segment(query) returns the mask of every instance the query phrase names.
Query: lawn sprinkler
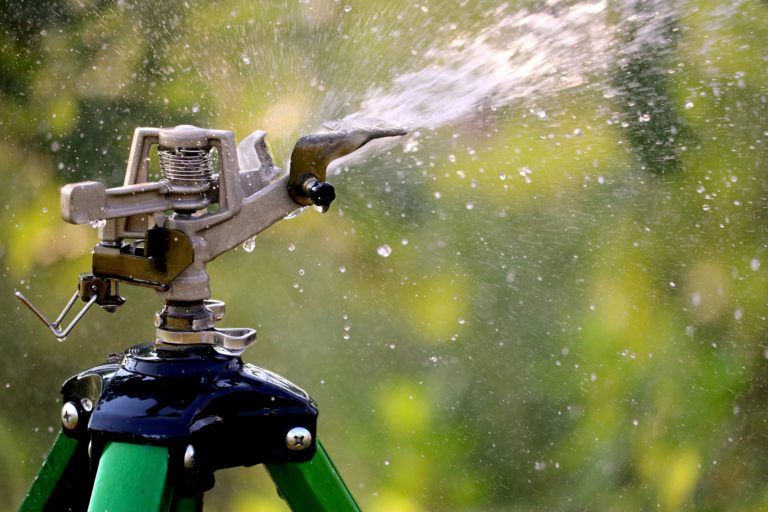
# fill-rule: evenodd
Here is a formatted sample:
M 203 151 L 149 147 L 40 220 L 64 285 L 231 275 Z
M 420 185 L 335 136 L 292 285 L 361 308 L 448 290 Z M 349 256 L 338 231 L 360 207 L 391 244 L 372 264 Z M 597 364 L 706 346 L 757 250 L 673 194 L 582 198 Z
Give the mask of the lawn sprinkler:
M 249 240 L 278 221 L 309 205 L 326 212 L 336 196 L 333 186 L 326 182 L 327 165 L 375 139 L 406 134 L 401 129 L 352 129 L 300 137 L 292 152 L 288 173 L 275 166 L 261 130 L 253 133 L 236 146 L 233 132 L 183 125 L 172 128 L 136 128 L 123 187 L 107 188 L 96 180 L 66 185 L 61 189 L 61 212 L 67 223 L 98 225 L 99 243 L 93 248 L 92 271 L 79 275 L 77 290 L 55 321 L 50 321 L 17 290 L 16 295 L 62 341 L 94 303 L 112 313 L 124 304 L 118 287 L 122 283 L 155 289 L 164 303 L 155 316 L 155 341 L 133 347 L 103 364 L 75 375 L 63 384 L 62 432 L 22 506 L 24 510 L 88 508 L 92 510 L 154 510 L 201 509 L 203 492 L 211 488 L 215 469 L 265 463 L 279 490 L 294 510 L 358 510 L 316 436 L 317 406 L 308 394 L 282 377 L 254 365 L 243 363 L 239 356 L 257 339 L 252 328 L 221 328 L 214 326 L 224 317 L 225 303 L 211 299 L 207 262 Z M 149 181 L 150 149 L 155 145 L 162 179 Z M 63 321 L 78 300 L 86 303 L 66 327 Z

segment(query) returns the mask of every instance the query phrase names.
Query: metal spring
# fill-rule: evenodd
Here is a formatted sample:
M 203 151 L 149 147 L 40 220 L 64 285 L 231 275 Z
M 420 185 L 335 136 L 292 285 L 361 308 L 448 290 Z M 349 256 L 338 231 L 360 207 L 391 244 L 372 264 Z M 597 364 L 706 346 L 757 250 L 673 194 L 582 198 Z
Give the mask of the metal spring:
M 158 154 L 162 173 L 165 178 L 170 180 L 185 181 L 208 181 L 212 180 L 213 170 L 213 164 L 210 148 L 181 148 L 177 149 L 159 149 Z

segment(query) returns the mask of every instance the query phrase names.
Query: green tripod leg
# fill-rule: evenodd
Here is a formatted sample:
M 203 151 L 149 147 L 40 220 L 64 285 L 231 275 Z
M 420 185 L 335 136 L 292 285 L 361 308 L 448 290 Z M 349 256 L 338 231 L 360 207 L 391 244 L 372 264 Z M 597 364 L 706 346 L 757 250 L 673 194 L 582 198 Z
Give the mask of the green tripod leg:
M 99 462 L 88 511 L 93 512 L 165 511 L 169 510 L 171 492 L 167 484 L 168 452 L 167 448 L 156 446 L 121 443 L 108 443 Z
M 46 509 L 50 510 L 54 501 L 61 503 L 65 501 L 71 504 L 72 500 L 66 500 L 63 495 L 69 487 L 67 473 L 78 472 L 70 467 L 78 465 L 77 455 L 79 443 L 60 432 L 57 437 L 42 467 L 36 477 L 20 508 L 20 512 L 38 512 Z M 75 496 L 81 492 L 73 492 Z
M 174 489 L 168 482 L 168 449 L 164 447 L 123 443 L 109 443 L 100 460 L 88 509 L 89 512 L 127 512 L 140 511 L 198 512 L 202 510 L 202 495 L 194 496 L 174 496 Z
M 359 508 L 321 443 L 318 440 L 316 454 L 311 461 L 303 463 L 270 464 L 266 466 L 281 495 L 287 502 L 292 510 L 296 512 L 360 512 Z

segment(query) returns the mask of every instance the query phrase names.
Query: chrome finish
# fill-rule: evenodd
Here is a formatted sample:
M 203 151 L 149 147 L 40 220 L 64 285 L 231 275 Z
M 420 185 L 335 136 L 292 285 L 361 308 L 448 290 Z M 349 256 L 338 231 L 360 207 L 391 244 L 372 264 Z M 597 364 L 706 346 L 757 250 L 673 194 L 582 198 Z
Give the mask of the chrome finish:
M 87 412 L 91 412 L 93 409 L 93 402 L 88 398 L 83 398 L 81 401 L 81 405 L 84 411 Z
M 195 463 L 195 449 L 191 444 L 186 447 L 184 455 L 183 462 L 185 468 L 190 469 L 194 467 Z
M 240 355 L 257 339 L 257 333 L 254 329 L 244 328 L 211 329 L 199 331 L 173 331 L 157 328 L 156 333 L 156 343 L 178 346 L 185 345 L 212 345 L 217 352 L 229 355 Z
M 66 402 L 62 408 L 61 414 L 61 418 L 63 426 L 68 430 L 72 430 L 77 427 L 79 418 L 79 414 L 77 408 L 75 404 L 71 402 Z
M 291 450 L 300 451 L 310 447 L 312 442 L 312 435 L 305 427 L 294 427 L 286 434 L 286 446 Z

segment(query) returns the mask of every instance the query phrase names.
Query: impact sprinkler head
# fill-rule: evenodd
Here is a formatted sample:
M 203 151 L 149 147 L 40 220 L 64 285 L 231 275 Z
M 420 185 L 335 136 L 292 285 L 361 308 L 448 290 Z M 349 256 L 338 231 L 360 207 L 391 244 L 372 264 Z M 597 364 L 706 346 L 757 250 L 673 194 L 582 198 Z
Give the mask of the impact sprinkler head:
M 261 131 L 254 132 L 236 146 L 233 132 L 183 125 L 173 128 L 139 128 L 135 131 L 123 186 L 109 189 L 96 181 L 68 184 L 61 189 L 61 207 L 63 219 L 73 224 L 98 223 L 100 243 L 93 250 L 92 272 L 80 275 L 78 290 L 58 318 L 52 323 L 20 293 L 15 293 L 49 328 L 58 338 L 63 339 L 89 307 L 96 304 L 112 312 L 124 303 L 117 286 L 119 282 L 156 289 L 166 303 L 155 317 L 156 343 L 167 348 L 171 346 L 211 345 L 219 352 L 234 355 L 242 353 L 257 337 L 254 329 L 224 329 L 213 326 L 224 316 L 224 303 L 210 300 L 210 280 L 205 266 L 208 262 L 248 240 L 302 206 L 315 205 L 326 211 L 335 197 L 334 187 L 325 181 L 328 165 L 334 160 L 349 154 L 374 139 L 406 134 L 402 129 L 359 129 L 321 133 L 300 138 L 293 149 L 290 172 L 286 174 L 274 164 Z M 157 146 L 162 178 L 155 182 L 149 181 L 149 156 L 151 146 Z M 87 304 L 67 327 L 62 327 L 63 320 L 78 298 Z

